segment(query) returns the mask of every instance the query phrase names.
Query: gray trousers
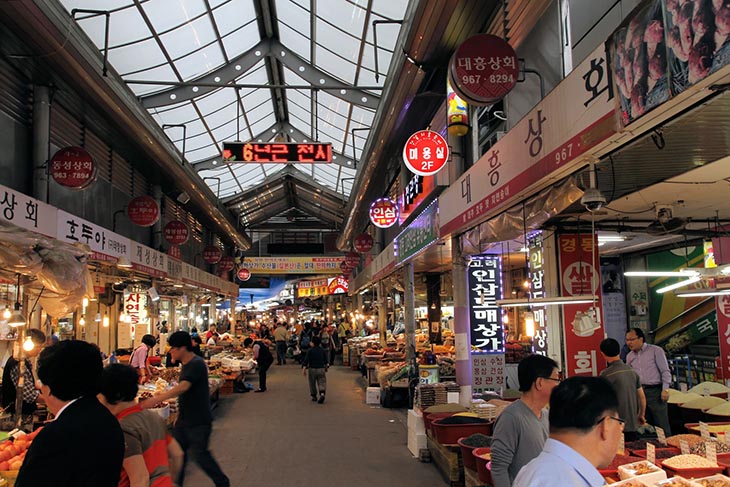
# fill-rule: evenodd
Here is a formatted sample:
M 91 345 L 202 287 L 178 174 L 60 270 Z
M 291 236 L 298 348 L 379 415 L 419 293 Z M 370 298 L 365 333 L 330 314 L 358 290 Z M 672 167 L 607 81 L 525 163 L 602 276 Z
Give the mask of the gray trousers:
M 649 424 L 661 427 L 665 432 L 668 437 L 672 434 L 670 428 L 668 416 L 668 412 L 667 403 L 661 400 L 662 387 L 650 388 L 645 387 L 644 390 L 646 397 L 647 404 L 646 409 L 646 419 Z
M 308 368 L 308 378 L 310 390 L 310 396 L 316 397 L 319 391 L 320 394 L 325 394 L 326 390 L 326 374 L 324 368 Z

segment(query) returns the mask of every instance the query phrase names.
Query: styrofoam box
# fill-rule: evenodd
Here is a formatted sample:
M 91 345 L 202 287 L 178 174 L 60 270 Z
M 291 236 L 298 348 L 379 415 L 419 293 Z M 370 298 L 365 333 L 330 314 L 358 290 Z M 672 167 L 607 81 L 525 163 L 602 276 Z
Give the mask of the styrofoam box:
M 419 455 L 419 451 L 427 448 L 427 438 L 425 434 L 418 434 L 409 429 L 408 436 L 408 448 L 412 455 L 418 457 Z
M 623 465 L 618 467 L 619 476 L 621 480 L 631 479 L 635 479 L 647 485 L 667 479 L 666 472 L 655 465 L 645 460 L 644 461 Z M 637 475 L 636 467 L 640 465 L 647 465 L 651 467 L 652 471 L 648 473 Z
M 408 428 L 409 432 L 413 431 L 414 433 L 421 434 L 425 434 L 425 427 L 423 417 L 421 413 L 418 411 L 412 410 L 408 410 L 408 415 L 407 420 Z
M 379 405 L 380 403 L 380 395 L 381 391 L 380 387 L 368 387 L 366 391 L 366 404 Z
M 730 483 L 730 478 L 724 475 L 720 474 L 716 474 L 711 476 L 698 479 L 693 479 L 693 482 L 699 485 L 703 485 L 701 483 L 702 480 L 722 480 L 726 482 Z

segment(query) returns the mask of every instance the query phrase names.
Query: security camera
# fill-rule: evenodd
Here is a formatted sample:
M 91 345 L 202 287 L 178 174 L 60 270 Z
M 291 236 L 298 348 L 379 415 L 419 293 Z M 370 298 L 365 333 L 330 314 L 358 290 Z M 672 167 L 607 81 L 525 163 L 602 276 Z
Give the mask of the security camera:
M 601 209 L 606 203 L 606 199 L 602 193 L 596 188 L 588 188 L 584 193 L 581 199 L 581 203 L 588 211 L 593 212 Z

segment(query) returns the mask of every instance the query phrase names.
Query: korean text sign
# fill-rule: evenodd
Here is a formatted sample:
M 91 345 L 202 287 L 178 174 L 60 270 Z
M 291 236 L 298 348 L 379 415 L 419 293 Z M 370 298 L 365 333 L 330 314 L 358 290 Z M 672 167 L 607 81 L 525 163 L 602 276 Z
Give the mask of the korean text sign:
M 483 255 L 479 256 L 472 256 L 468 268 L 468 290 L 470 330 L 470 340 L 472 353 L 504 353 L 504 335 L 500 313 L 496 301 L 501 298 L 501 280 L 500 257 L 496 255 Z
M 542 298 L 546 297 L 545 286 L 545 264 L 544 259 L 543 236 L 541 231 L 528 236 L 529 275 L 530 285 L 530 298 Z M 533 339 L 533 349 L 534 353 L 542 355 L 547 355 L 547 336 L 546 315 L 544 307 L 533 307 L 535 327 L 535 335 Z

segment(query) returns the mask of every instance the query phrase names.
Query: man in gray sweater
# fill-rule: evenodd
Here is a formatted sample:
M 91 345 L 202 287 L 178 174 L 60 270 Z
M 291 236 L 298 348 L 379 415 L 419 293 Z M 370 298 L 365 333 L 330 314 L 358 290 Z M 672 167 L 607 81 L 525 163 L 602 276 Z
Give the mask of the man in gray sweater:
M 531 355 L 522 360 L 518 366 L 518 378 L 522 397 L 506 408 L 501 414 L 496 422 L 493 434 L 491 470 L 494 487 L 510 487 L 521 468 L 539 455 L 548 436 L 549 429 L 548 414 L 545 408 L 549 402 L 551 392 L 560 382 L 558 366 L 554 360 L 541 355 Z

